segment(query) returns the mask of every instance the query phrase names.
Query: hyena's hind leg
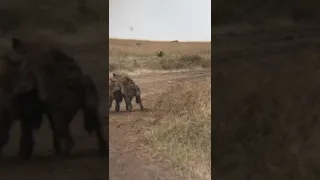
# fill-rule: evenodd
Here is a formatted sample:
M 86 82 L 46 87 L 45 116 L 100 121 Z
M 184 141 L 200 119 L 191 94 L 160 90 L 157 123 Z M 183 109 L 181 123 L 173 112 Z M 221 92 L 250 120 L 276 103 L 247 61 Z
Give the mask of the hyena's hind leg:
M 59 138 L 57 132 L 57 130 L 55 128 L 51 113 L 50 111 L 44 113 L 46 114 L 48 119 L 49 119 L 50 125 L 51 130 L 52 130 L 53 146 L 55 155 L 61 155 L 62 153 L 61 144 L 60 146 Z
M 101 123 L 99 114 L 98 109 L 96 109 L 85 107 L 83 110 L 84 116 L 85 128 L 89 134 L 90 133 L 95 132 L 96 137 L 98 142 L 99 148 L 99 153 L 103 154 L 101 155 L 106 155 L 108 151 L 106 142 L 103 131 Z
M 90 133 L 95 132 L 97 139 L 99 147 L 99 152 L 103 155 L 107 155 L 108 151 L 106 140 L 104 136 L 103 129 L 102 125 L 101 125 L 99 109 L 100 104 L 100 100 L 98 94 L 98 92 L 94 83 L 90 77 L 88 76 L 84 76 L 85 81 L 84 81 L 86 91 L 84 104 L 83 108 L 84 120 L 84 127 L 88 133 Z
M 59 108 L 52 110 L 52 122 L 53 122 L 52 126 L 52 130 L 56 131 L 54 132 L 57 138 L 54 142 L 57 141 L 59 144 L 59 148 L 61 149 L 61 153 L 57 153 L 60 155 L 65 156 L 69 156 L 74 146 L 74 141 L 72 136 L 70 132 L 69 126 L 69 122 L 73 119 L 74 115 L 73 113 L 67 112 L 63 109 L 62 108 Z
M 136 88 L 136 94 L 135 95 L 136 99 L 136 103 L 140 105 L 140 110 L 143 110 L 144 109 L 141 98 L 141 92 L 139 87 L 137 85 Z
M 25 119 L 21 121 L 21 133 L 20 144 L 19 153 L 19 157 L 23 159 L 28 159 L 32 156 L 34 144 L 34 138 L 33 133 L 34 127 L 28 123 L 29 122 L 27 121 L 31 119 Z

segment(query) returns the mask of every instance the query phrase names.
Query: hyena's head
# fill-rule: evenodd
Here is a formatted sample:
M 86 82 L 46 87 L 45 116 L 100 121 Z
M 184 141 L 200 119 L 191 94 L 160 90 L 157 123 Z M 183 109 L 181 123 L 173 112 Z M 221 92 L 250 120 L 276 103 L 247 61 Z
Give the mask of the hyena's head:
M 34 87 L 32 79 L 25 75 L 27 74 L 23 72 L 23 70 L 24 58 L 19 56 L 16 54 L 12 54 L 9 52 L 1 56 L 0 57 L 0 87 L 4 92 L 13 96 L 20 94 L 33 89 Z
M 120 91 L 121 89 L 121 87 L 117 79 L 112 78 L 110 79 L 109 80 L 109 96 L 113 96 L 115 92 Z

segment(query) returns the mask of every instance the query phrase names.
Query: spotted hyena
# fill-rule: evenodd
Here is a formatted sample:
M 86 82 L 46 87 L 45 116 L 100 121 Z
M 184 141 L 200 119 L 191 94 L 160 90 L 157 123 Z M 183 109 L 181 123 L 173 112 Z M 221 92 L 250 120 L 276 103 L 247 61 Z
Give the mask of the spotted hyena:
M 109 80 L 109 93 L 113 94 L 114 96 L 118 98 L 118 102 L 116 99 L 116 111 L 119 110 L 120 106 L 119 103 L 121 102 L 120 99 L 119 95 L 121 92 L 122 97 L 120 98 L 124 98 L 124 99 L 126 103 L 126 107 L 127 111 L 131 111 L 132 110 L 132 106 L 131 102 L 134 96 L 136 99 L 136 103 L 140 105 L 140 109 L 143 110 L 144 108 L 142 104 L 141 97 L 141 92 L 139 86 L 137 86 L 133 80 L 126 76 L 113 73 L 113 77 L 111 79 L 111 86 Z M 111 106 L 112 100 L 111 103 L 109 101 L 109 109 Z M 114 94 L 117 93 L 119 94 Z
M 21 131 L 20 146 L 19 154 L 21 158 L 29 158 L 32 154 L 34 142 L 33 133 L 34 129 L 39 129 L 42 123 L 42 115 L 45 114 L 45 107 L 38 97 L 37 93 L 32 84 L 24 79 L 19 72 L 19 65 L 11 62 L 2 57 L 0 60 L 0 100 L 0 155 L 3 148 L 8 142 L 10 129 L 14 120 L 19 119 L 21 124 L 20 127 Z M 56 136 L 53 136 L 54 147 L 58 149 Z M 51 126 L 52 124 L 51 120 L 50 118 Z
M 74 142 L 69 130 L 69 124 L 73 119 L 76 113 L 80 110 L 82 110 L 84 115 L 84 128 L 90 133 L 95 132 L 99 145 L 99 151 L 105 155 L 107 152 L 107 145 L 102 130 L 99 112 L 99 96 L 95 85 L 90 77 L 83 74 L 82 71 L 73 58 L 67 55 L 59 49 L 54 47 L 38 46 L 34 46 L 34 43 L 25 42 L 16 38 L 12 38 L 12 49 L 14 53 L 7 54 L 6 57 L 7 61 L 20 67 L 20 73 L 26 79 L 22 82 L 27 82 L 33 86 L 38 98 L 45 108 L 45 113 L 48 115 L 52 122 L 52 129 L 57 140 L 56 147 L 57 153 L 67 155 L 71 152 Z

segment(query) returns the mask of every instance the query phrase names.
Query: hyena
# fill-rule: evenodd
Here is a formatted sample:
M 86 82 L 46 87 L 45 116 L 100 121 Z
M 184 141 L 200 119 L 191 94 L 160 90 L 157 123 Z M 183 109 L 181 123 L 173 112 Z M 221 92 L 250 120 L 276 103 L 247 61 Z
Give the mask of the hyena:
M 69 130 L 69 124 L 73 119 L 76 113 L 80 110 L 82 110 L 84 115 L 84 128 L 90 133 L 95 132 L 99 146 L 99 151 L 103 154 L 107 154 L 107 145 L 103 133 L 100 120 L 99 109 L 99 98 L 96 87 L 91 78 L 83 74 L 82 71 L 73 58 L 70 57 L 60 50 L 53 47 L 31 46 L 33 43 L 24 42 L 16 38 L 12 38 L 12 48 L 15 54 L 11 55 L 7 55 L 7 60 L 15 64 L 20 64 L 20 72 L 29 80 L 25 80 L 33 82 L 34 88 L 37 92 L 37 96 L 43 104 L 45 108 L 45 113 L 48 115 L 52 122 L 52 129 L 57 140 L 56 149 L 61 149 L 60 153 L 64 155 L 69 155 L 74 145 L 74 142 Z
M 9 137 L 9 132 L 11 127 L 14 120 L 19 119 L 20 121 L 20 127 L 21 133 L 19 155 L 22 158 L 29 158 L 32 154 L 34 142 L 33 133 L 34 130 L 39 129 L 42 123 L 42 116 L 45 112 L 45 107 L 38 97 L 36 90 L 33 87 L 32 83 L 24 80 L 19 72 L 19 67 L 17 64 L 13 64 L 9 61 L 5 61 L 5 59 L 1 57 L 0 62 L 1 71 L 0 72 L 0 117 L 0 156 L 4 146 L 8 143 Z M 59 151 L 59 146 L 57 146 L 57 139 L 54 134 L 53 139 L 55 149 Z M 49 123 L 52 125 L 51 118 Z
M 111 94 L 116 93 L 120 93 L 120 92 L 126 103 L 126 107 L 127 111 L 131 111 L 132 110 L 132 106 L 131 102 L 134 96 L 136 99 L 136 103 L 140 105 L 140 109 L 143 110 L 144 108 L 142 104 L 141 98 L 141 94 L 139 86 L 136 85 L 133 80 L 126 76 L 120 75 L 113 73 L 113 77 L 111 79 L 111 84 L 113 85 L 109 85 L 109 92 L 111 91 Z M 116 109 L 120 107 L 119 102 L 118 100 L 118 104 L 116 100 Z M 111 106 L 112 105 L 109 105 L 109 109 Z M 111 87 L 113 89 L 110 89 L 110 88 Z

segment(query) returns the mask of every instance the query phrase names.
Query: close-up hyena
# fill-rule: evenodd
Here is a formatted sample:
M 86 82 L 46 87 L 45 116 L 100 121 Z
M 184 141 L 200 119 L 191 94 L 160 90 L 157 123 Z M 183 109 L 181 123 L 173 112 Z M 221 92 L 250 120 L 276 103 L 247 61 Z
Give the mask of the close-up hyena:
M 107 154 L 107 146 L 101 126 L 99 110 L 99 98 L 97 89 L 92 79 L 88 76 L 83 74 L 82 70 L 73 58 L 65 54 L 64 52 L 57 48 L 41 46 L 29 46 L 28 42 L 24 42 L 16 38 L 12 38 L 12 49 L 14 53 L 11 52 L 3 56 L 7 68 L 1 68 L 1 88 L 5 90 L 9 87 L 15 91 L 5 91 L 8 92 L 17 92 L 23 95 L 32 91 L 36 92 L 35 96 L 39 101 L 44 109 L 43 111 L 47 114 L 50 120 L 55 140 L 54 140 L 56 152 L 65 155 L 69 155 L 72 149 L 74 142 L 69 130 L 69 124 L 79 110 L 82 110 L 84 115 L 84 128 L 90 133 L 95 131 L 99 146 L 99 151 L 103 154 Z M 19 95 L 12 93 L 8 95 L 6 93 L 4 97 L 8 97 L 8 103 Z M 5 114 L 0 114 L 0 121 L 6 122 Z M 20 88 L 21 84 L 25 84 L 30 85 L 26 89 Z M 12 78 L 19 79 L 20 82 L 10 83 Z M 0 138 L 5 140 L 9 137 L 5 136 Z M 10 127 L 2 126 L 9 131 Z M 25 111 L 26 107 L 22 106 L 22 110 Z M 34 144 L 29 143 L 29 147 Z M 22 99 L 21 101 L 30 101 Z M 25 77 L 23 78 L 15 78 L 17 77 Z M 31 151 L 27 154 L 31 155 Z M 21 89 L 17 91 L 14 89 Z
M 115 111 L 119 111 L 120 107 L 119 103 L 123 100 L 121 99 L 124 98 L 126 105 L 127 112 L 128 111 L 132 111 L 132 104 L 131 102 L 134 97 L 136 98 L 136 103 L 140 105 L 140 110 L 143 110 L 144 108 L 142 104 L 141 97 L 141 92 L 139 86 L 135 84 L 135 82 L 130 78 L 126 76 L 113 73 L 113 77 L 109 80 L 109 96 L 110 100 L 109 104 L 109 108 L 111 108 L 113 98 L 114 99 L 116 100 L 116 106 Z

